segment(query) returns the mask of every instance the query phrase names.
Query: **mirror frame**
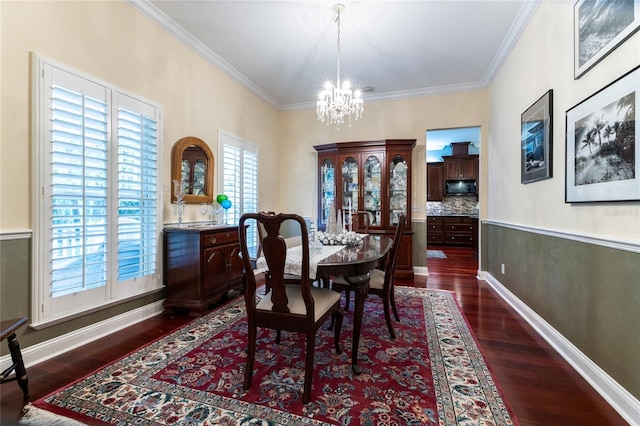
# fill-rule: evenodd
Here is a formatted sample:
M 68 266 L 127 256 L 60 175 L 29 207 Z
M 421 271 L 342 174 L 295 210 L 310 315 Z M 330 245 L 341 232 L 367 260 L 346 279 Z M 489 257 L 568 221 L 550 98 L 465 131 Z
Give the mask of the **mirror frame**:
M 182 160 L 184 151 L 191 146 L 195 146 L 201 149 L 205 155 L 207 163 L 206 165 L 205 186 L 207 194 L 203 195 L 184 194 L 183 202 L 187 204 L 212 203 L 214 198 L 213 193 L 214 160 L 212 152 L 206 142 L 196 137 L 190 136 L 179 139 L 172 148 L 171 183 L 170 184 L 171 202 L 176 204 L 177 200 L 174 193 L 173 180 L 181 181 L 182 173 Z

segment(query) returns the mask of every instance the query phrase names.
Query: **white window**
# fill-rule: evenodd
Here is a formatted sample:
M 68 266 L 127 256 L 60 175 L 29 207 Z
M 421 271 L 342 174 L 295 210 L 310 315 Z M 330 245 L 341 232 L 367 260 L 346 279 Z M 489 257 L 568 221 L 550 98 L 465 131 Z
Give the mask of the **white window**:
M 219 162 L 218 173 L 219 191 L 228 197 L 232 205 L 225 213 L 226 224 L 237 224 L 242 214 L 258 211 L 258 145 L 243 140 L 225 132 L 219 131 L 218 140 L 218 154 Z M 253 226 L 249 227 L 247 237 L 249 243 L 249 251 L 251 255 L 255 255 L 257 248 L 257 229 Z
M 32 318 L 34 326 L 42 326 L 161 288 L 158 248 L 161 223 L 161 204 L 158 180 L 159 155 L 160 109 L 152 104 L 34 55 L 33 67 L 34 103 L 33 115 L 34 191 L 33 291 Z

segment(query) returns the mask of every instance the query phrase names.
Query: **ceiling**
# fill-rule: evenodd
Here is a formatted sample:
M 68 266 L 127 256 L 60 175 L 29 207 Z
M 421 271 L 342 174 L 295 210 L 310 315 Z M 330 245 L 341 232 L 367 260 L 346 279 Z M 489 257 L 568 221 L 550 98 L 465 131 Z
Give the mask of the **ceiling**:
M 351 80 L 353 87 L 364 89 L 365 110 L 367 100 L 393 99 L 483 88 L 490 83 L 538 5 L 539 0 L 455 0 L 387 1 L 342 1 L 346 7 L 341 16 L 341 78 Z M 337 68 L 337 28 L 333 6 L 338 1 L 252 1 L 126 0 L 133 6 L 219 68 L 280 110 L 315 107 L 315 100 L 325 81 L 335 81 Z

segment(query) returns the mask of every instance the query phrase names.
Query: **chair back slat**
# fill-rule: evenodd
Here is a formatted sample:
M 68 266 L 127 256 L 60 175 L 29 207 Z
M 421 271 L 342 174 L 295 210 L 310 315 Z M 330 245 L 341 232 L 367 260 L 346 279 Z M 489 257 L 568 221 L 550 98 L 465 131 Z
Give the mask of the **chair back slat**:
M 284 240 L 279 234 L 280 228 L 280 223 L 266 224 L 264 227 L 266 235 L 263 239 L 263 252 L 268 268 L 266 275 L 267 284 L 272 291 L 271 299 L 273 303 L 272 311 L 286 313 L 290 312 L 288 305 L 289 302 L 286 294 L 284 282 L 284 272 L 287 247 Z

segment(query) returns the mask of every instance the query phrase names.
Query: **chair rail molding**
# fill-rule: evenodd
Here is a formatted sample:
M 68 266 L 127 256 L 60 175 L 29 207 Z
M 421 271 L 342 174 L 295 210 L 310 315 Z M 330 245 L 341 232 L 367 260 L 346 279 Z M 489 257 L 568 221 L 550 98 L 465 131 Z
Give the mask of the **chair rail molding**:
M 640 243 L 629 241 L 622 241 L 584 235 L 573 233 L 523 225 L 506 222 L 491 220 L 482 220 L 483 224 L 493 225 L 543 235 L 566 239 L 610 248 L 628 251 L 636 253 L 640 253 Z

